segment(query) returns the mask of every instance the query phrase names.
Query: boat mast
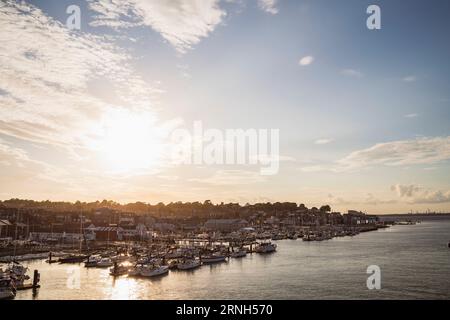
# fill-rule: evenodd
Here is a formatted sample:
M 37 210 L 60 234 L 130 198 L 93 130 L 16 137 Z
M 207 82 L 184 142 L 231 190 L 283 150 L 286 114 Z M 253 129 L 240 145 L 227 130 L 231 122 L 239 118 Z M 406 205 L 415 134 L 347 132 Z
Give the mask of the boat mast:
M 80 255 L 82 251 L 82 245 L 83 237 L 82 239 L 83 231 L 83 218 L 82 211 L 80 208 L 80 237 L 79 241 L 80 241 L 79 251 Z

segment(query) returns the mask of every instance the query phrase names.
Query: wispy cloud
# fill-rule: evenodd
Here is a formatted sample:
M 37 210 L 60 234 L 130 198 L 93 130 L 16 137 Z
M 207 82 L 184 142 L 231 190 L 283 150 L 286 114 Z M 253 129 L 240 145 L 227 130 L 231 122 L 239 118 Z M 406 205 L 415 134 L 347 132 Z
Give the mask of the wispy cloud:
M 258 6 L 264 11 L 271 14 L 277 14 L 279 11 L 277 7 L 276 6 L 277 4 L 277 0 L 258 0 Z
M 419 116 L 417 113 L 412 113 L 404 115 L 405 118 L 415 118 Z
M 98 13 L 91 25 L 96 26 L 109 26 L 117 29 L 138 26 L 146 26 L 150 27 L 157 32 L 174 47 L 178 52 L 183 53 L 190 49 L 204 38 L 208 37 L 221 22 L 226 13 L 219 5 L 219 0 L 181 0 L 171 1 L 149 0 L 121 0 L 117 1 L 101 0 L 89 0 L 90 4 L 89 7 Z
M 332 140 L 334 139 L 324 138 L 320 138 L 322 139 L 318 139 L 314 141 L 315 144 L 320 145 L 328 144 L 334 141 Z
M 2 76 L 2 90 L 5 94 L 0 95 L 0 133 L 29 141 L 60 146 L 70 149 L 87 147 L 92 139 L 96 138 L 97 133 L 91 130 L 97 126 L 102 114 L 114 108 L 151 109 L 155 94 L 150 86 L 137 76 L 130 64 L 130 57 L 128 53 L 102 37 L 78 32 L 71 32 L 62 24 L 49 17 L 39 9 L 24 2 L 8 2 L 0 7 L 0 72 Z M 105 101 L 103 97 L 94 93 L 89 89 L 92 84 L 103 80 L 109 84 L 108 93 L 115 96 L 114 102 Z
M 417 79 L 417 77 L 413 75 L 408 75 L 410 76 L 406 76 L 401 79 L 405 82 L 415 82 Z
M 299 61 L 299 65 L 302 66 L 307 66 L 313 63 L 315 59 L 314 58 L 313 56 L 304 56 L 306 57 L 302 57 Z
M 379 165 L 390 166 L 402 166 L 424 164 L 433 164 L 443 161 L 450 160 L 450 136 L 445 137 L 419 138 L 412 140 L 405 140 L 382 143 L 379 143 L 369 148 L 355 151 L 332 164 L 309 166 L 302 168 L 303 171 L 308 172 L 327 171 L 336 172 L 340 172 L 359 169 L 366 167 Z
M 353 69 L 343 69 L 342 71 L 341 69 L 341 74 L 346 76 L 358 78 L 362 78 L 363 77 L 363 73 L 361 71 Z

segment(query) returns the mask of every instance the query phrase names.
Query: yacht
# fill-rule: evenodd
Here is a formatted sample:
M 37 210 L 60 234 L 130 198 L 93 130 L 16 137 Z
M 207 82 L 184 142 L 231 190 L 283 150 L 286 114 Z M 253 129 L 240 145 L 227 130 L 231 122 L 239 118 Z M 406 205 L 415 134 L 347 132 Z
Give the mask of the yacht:
M 303 241 L 315 241 L 316 239 L 316 235 L 314 234 L 308 234 L 303 237 Z
M 113 260 L 112 262 L 111 258 L 103 258 L 97 262 L 97 267 L 102 268 L 110 267 L 114 265 Z
M 181 258 L 183 255 L 183 251 L 179 249 L 172 251 L 168 253 L 166 253 L 164 257 L 167 259 L 174 259 Z
M 154 265 L 152 266 L 146 266 L 142 268 L 140 272 L 140 276 L 147 277 L 154 277 L 164 275 L 168 273 L 170 271 L 169 270 L 168 266 L 162 266 Z
M 85 263 L 85 267 L 97 267 L 98 262 L 102 259 L 101 256 L 97 255 L 93 256 L 88 257 L 86 262 Z
M 272 240 L 276 241 L 277 240 L 281 240 L 285 239 L 285 236 L 283 234 L 279 233 L 277 234 L 276 234 L 271 237 L 272 239 Z
M 189 270 L 197 268 L 201 266 L 201 264 L 200 260 L 190 259 L 182 262 L 177 265 L 177 268 L 181 270 Z
M 276 250 L 277 245 L 276 244 L 268 243 L 262 243 L 256 248 L 256 252 L 262 254 L 275 252 Z
M 214 263 L 223 262 L 226 260 L 226 256 L 215 253 L 211 255 L 203 256 L 201 257 L 201 261 L 206 264 Z
M 238 258 L 245 257 L 247 254 L 247 250 L 242 248 L 240 250 L 232 253 L 231 254 L 230 256 L 233 258 Z
M 80 263 L 86 260 L 89 256 L 85 255 L 76 254 L 72 254 L 67 256 L 66 256 L 59 259 L 58 261 L 60 264 L 67 263 Z

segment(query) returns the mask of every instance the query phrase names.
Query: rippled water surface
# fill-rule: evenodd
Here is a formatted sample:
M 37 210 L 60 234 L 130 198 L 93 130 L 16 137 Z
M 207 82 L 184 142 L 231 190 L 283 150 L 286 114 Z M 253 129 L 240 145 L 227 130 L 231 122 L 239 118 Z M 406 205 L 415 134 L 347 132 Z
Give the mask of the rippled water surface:
M 139 279 L 124 277 L 114 279 L 108 275 L 108 269 L 87 269 L 81 265 L 49 265 L 42 261 L 29 262 L 29 269 L 39 269 L 41 276 L 41 287 L 33 298 L 38 299 L 360 299 L 450 299 L 450 250 L 447 246 L 450 236 L 450 220 L 435 222 L 425 222 L 411 226 L 395 226 L 386 230 L 364 233 L 352 238 L 348 237 L 319 242 L 305 242 L 300 240 L 288 240 L 278 241 L 278 252 L 265 256 L 254 254 L 241 259 L 232 259 L 227 263 L 205 266 L 193 271 L 171 271 L 168 275 L 158 279 Z M 381 269 L 381 290 L 368 290 L 366 286 L 367 275 L 366 270 L 369 265 L 378 265 Z M 33 295 L 31 291 L 18 292 L 16 299 L 32 299 Z M 77 287 L 77 275 L 79 275 L 79 290 Z

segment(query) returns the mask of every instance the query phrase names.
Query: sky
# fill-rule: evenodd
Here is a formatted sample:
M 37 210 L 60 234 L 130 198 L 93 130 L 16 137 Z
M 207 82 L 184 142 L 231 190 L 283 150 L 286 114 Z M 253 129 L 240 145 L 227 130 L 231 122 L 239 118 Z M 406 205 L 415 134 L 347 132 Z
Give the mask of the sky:
M 328 204 L 336 211 L 355 209 L 375 214 L 426 211 L 450 211 L 450 44 L 450 4 L 447 0 L 423 1 L 406 1 L 242 0 L 100 0 L 74 1 L 49 0 L 45 1 L 3 1 L 0 5 L 0 199 L 21 198 L 40 200 L 92 201 L 110 199 L 120 202 L 200 201 L 252 203 L 259 202 L 291 201 L 312 206 Z M 261 163 L 221 164 L 176 162 L 173 150 L 189 144 L 173 140 L 174 132 L 195 132 L 195 123 L 200 123 L 205 131 L 223 133 L 230 129 L 279 131 L 279 148 L 276 174 L 261 174 Z M 381 30 L 367 29 L 367 6 L 377 4 L 381 11 Z M 80 29 L 71 29 L 66 22 L 74 11 L 66 11 L 71 4 L 80 7 Z M 193 137 L 195 148 L 207 138 Z

